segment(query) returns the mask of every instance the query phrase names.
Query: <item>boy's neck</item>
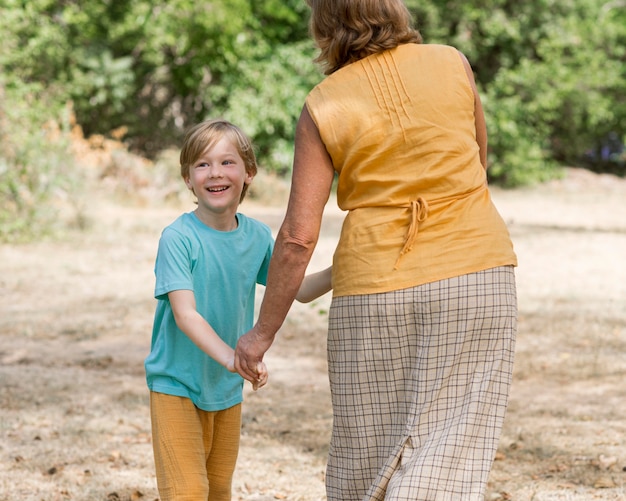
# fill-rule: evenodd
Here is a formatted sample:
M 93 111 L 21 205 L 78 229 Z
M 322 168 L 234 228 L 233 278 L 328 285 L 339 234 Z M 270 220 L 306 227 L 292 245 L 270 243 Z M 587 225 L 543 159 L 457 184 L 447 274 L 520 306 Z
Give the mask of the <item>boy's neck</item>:
M 238 220 L 235 212 L 227 211 L 223 213 L 208 213 L 204 211 L 200 211 L 198 207 L 194 212 L 196 216 L 202 223 L 211 228 L 218 231 L 227 232 L 237 229 L 238 225 Z

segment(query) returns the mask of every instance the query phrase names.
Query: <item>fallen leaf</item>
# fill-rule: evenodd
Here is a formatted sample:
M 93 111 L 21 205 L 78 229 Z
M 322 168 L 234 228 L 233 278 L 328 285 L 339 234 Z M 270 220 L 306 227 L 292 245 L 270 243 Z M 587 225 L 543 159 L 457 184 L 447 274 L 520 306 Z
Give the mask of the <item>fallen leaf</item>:
M 613 479 L 611 477 L 607 476 L 602 476 L 597 479 L 594 484 L 594 488 L 613 488 L 617 486 Z
M 553 473 L 566 471 L 570 468 L 569 467 L 568 465 L 562 464 L 558 463 L 560 464 L 556 464 L 549 466 L 548 471 Z
M 51 467 L 45 472 L 49 475 L 53 475 L 63 470 L 63 466 L 60 466 L 56 465 Z
M 613 466 L 618 462 L 617 457 L 613 456 L 606 456 L 602 454 L 598 457 L 598 465 L 601 469 L 606 470 L 610 469 Z

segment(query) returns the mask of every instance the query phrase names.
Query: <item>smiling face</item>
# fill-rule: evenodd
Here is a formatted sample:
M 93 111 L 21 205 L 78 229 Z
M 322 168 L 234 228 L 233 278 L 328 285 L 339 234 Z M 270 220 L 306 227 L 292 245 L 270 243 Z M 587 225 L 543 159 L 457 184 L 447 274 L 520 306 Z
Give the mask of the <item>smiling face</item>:
M 257 165 L 253 147 L 249 139 L 238 127 L 227 121 L 219 119 L 202 122 L 191 128 L 186 134 L 180 156 L 181 175 L 189 189 L 195 194 L 198 200 L 197 216 L 207 225 L 223 231 L 229 231 L 237 227 L 237 223 L 235 215 L 239 204 L 243 199 L 249 185 L 257 171 Z
M 184 178 L 187 186 L 197 197 L 198 203 L 197 215 L 206 224 L 217 229 L 228 231 L 236 228 L 235 214 L 240 203 L 244 187 L 251 183 L 253 175 L 247 172 L 245 163 L 237 148 L 228 137 L 223 136 L 209 146 L 190 166 L 188 176 Z

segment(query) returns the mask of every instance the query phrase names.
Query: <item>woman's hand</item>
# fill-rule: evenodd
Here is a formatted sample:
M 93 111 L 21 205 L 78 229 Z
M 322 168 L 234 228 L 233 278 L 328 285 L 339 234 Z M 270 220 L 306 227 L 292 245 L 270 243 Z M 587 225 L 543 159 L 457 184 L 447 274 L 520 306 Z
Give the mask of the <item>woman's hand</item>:
M 260 336 L 256 326 L 239 339 L 235 351 L 235 369 L 243 378 L 255 384 L 259 383 L 262 376 L 260 368 L 265 366 L 262 358 L 271 345 L 272 340 L 267 340 Z M 265 372 L 265 377 L 267 380 L 267 372 Z

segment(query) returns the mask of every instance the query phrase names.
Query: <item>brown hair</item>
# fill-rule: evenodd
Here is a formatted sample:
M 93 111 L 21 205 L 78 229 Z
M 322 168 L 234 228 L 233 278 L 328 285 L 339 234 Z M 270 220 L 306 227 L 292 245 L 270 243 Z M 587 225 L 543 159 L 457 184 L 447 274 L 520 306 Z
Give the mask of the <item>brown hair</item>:
M 306 0 L 311 9 L 310 32 L 321 52 L 314 61 L 323 65 L 325 75 L 329 75 L 344 66 L 371 55 L 385 51 L 406 43 L 422 43 L 420 32 L 412 27 L 411 15 L 402 0 Z
M 251 141 L 241 129 L 228 121 L 221 119 L 214 119 L 199 123 L 187 131 L 180 154 L 180 172 L 183 179 L 188 179 L 190 175 L 190 168 L 206 150 L 212 147 L 216 142 L 225 137 L 230 140 L 237 150 L 244 162 L 246 173 L 251 176 L 255 176 L 258 168 L 253 146 Z M 245 183 L 239 201 L 243 201 L 249 185 Z

